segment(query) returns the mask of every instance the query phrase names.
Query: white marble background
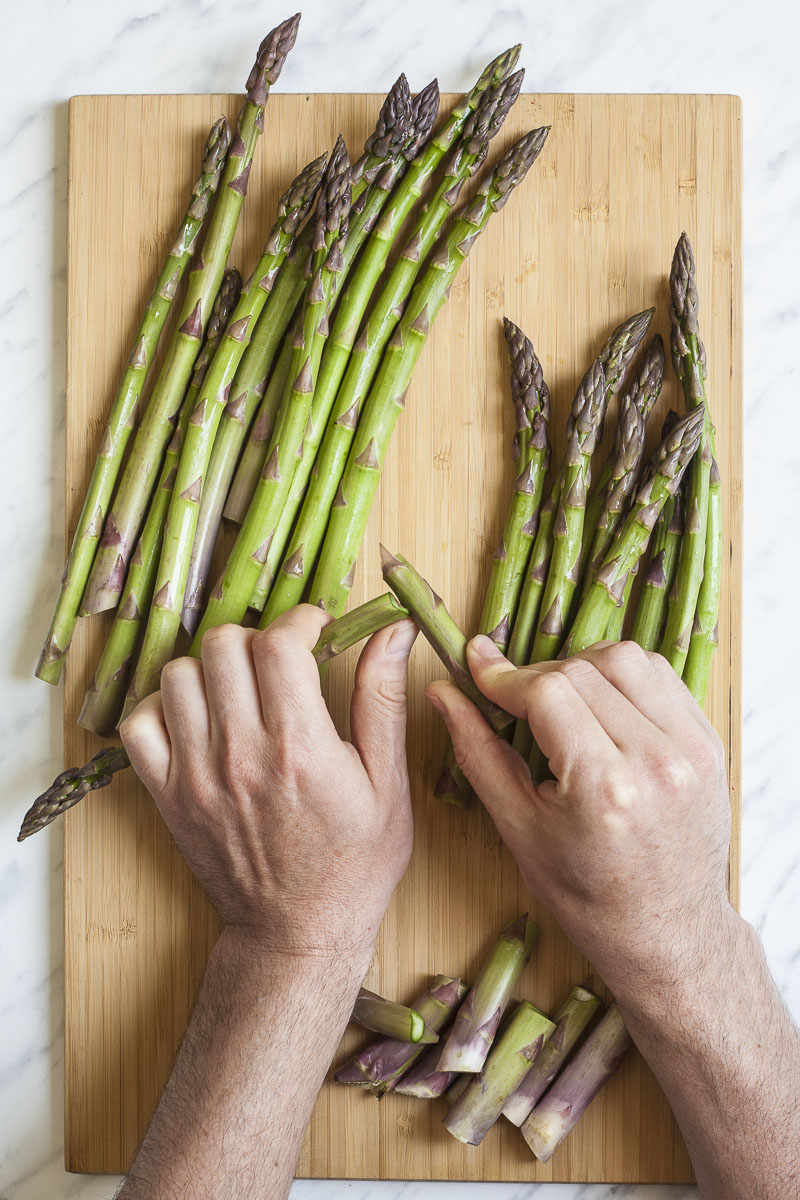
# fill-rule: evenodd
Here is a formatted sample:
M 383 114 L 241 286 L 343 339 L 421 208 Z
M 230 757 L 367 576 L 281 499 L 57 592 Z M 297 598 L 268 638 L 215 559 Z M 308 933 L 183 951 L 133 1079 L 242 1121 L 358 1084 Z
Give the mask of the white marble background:
M 14 840 L 26 804 L 61 767 L 61 696 L 31 677 L 62 561 L 67 98 L 73 93 L 240 91 L 257 42 L 289 7 L 242 0 L 2 0 L 0 143 L 0 482 L 2 501 L 0 571 L 0 762 L 3 785 L 0 817 L 0 1196 L 8 1200 L 112 1197 L 117 1180 L 65 1175 L 62 1164 L 62 841 L 59 826 L 19 847 Z M 417 88 L 437 72 L 443 90 L 460 90 L 492 54 L 521 39 L 530 91 L 737 92 L 745 101 L 745 441 L 746 477 L 743 911 L 762 933 L 780 988 L 796 1015 L 800 1015 L 800 816 L 796 778 L 800 642 L 794 641 L 800 574 L 798 559 L 797 347 L 800 340 L 800 124 L 796 48 L 800 39 L 800 9 L 789 0 L 551 0 L 546 4 L 507 0 L 306 0 L 299 39 L 280 82 L 282 90 L 385 90 L 402 68 Z M 292 1200 L 560 1200 L 688 1200 L 694 1189 L 553 1185 L 299 1182 Z

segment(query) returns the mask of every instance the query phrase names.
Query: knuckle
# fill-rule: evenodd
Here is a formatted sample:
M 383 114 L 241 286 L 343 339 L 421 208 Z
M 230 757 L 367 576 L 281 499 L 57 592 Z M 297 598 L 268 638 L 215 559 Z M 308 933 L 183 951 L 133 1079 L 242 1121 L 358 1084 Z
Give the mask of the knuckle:
M 600 653 L 615 669 L 639 668 L 646 663 L 646 653 L 635 641 L 622 641 L 602 649 Z
M 276 625 L 272 625 L 263 630 L 259 631 L 253 639 L 253 654 L 262 662 L 269 662 L 280 661 L 287 655 L 291 654 L 295 643 L 288 630 Z
M 585 658 L 579 657 L 574 657 L 563 662 L 559 669 L 555 674 L 559 674 L 572 683 L 576 683 L 580 681 L 584 682 L 596 676 L 596 670 L 593 664 Z
M 694 782 L 694 772 L 690 761 L 682 754 L 671 748 L 664 747 L 653 752 L 651 759 L 651 767 L 659 788 L 674 793 L 680 793 L 689 789 Z
M 201 657 L 226 650 L 241 640 L 245 631 L 239 626 L 228 623 L 210 628 L 204 635 L 201 647 Z

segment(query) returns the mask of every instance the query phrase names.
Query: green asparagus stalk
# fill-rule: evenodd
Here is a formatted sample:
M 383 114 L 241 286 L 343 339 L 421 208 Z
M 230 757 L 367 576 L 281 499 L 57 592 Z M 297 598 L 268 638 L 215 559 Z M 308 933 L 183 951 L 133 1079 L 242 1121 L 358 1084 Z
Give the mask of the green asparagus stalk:
M 718 644 L 718 620 L 721 584 L 721 552 L 722 536 L 721 483 L 719 470 L 716 460 L 712 455 L 709 482 L 709 504 L 703 579 L 698 596 L 698 603 L 683 678 L 691 693 L 700 705 L 704 706 L 713 655 Z
M 561 655 L 575 654 L 602 639 L 615 607 L 623 595 L 629 573 L 635 566 L 646 547 L 652 530 L 667 499 L 676 494 L 685 470 L 700 446 L 703 432 L 704 406 L 700 406 L 678 422 L 659 446 L 649 464 L 630 511 L 614 538 L 603 564 L 582 601 Z
M 287 544 L 283 569 L 275 579 L 264 615 L 264 625 L 301 600 L 317 561 L 331 511 L 354 437 L 360 411 L 379 366 L 386 345 L 399 322 L 415 280 L 467 178 L 480 164 L 489 138 L 496 132 L 517 95 L 521 77 L 508 75 L 518 56 L 519 46 L 489 65 L 471 93 L 458 105 L 440 133 L 412 167 L 388 207 L 367 248 L 373 269 L 365 268 L 359 298 L 372 290 L 371 274 L 385 263 L 387 254 L 424 183 L 456 141 L 441 186 L 416 225 L 353 344 L 359 320 L 335 331 L 326 357 L 312 433 L 294 492 L 295 512 L 313 463 L 317 464 L 291 539 Z M 353 295 L 361 271 L 346 292 Z
M 482 1071 L 501 1018 L 509 1002 L 514 989 L 529 959 L 538 934 L 536 927 L 525 914 L 503 930 L 470 992 L 458 1011 L 454 1025 L 444 1044 L 438 1064 L 438 1070 L 476 1073 Z
M 238 118 L 237 132 L 228 155 L 219 195 L 202 249 L 189 276 L 189 284 L 178 328 L 148 405 L 106 522 L 82 606 L 82 613 L 100 612 L 117 604 L 124 582 L 125 572 L 146 515 L 149 500 L 157 482 L 163 455 L 173 432 L 174 424 L 222 277 L 245 196 L 254 151 L 263 126 L 263 115 L 270 85 L 278 78 L 286 57 L 294 43 L 300 15 L 283 22 L 263 40 L 247 84 L 247 96 Z
M 438 84 L 435 79 L 412 101 L 409 96 L 406 78 L 401 75 L 384 102 L 375 132 L 366 141 L 364 154 L 353 169 L 351 184 L 353 201 L 347 240 L 344 245 L 341 281 L 346 277 L 361 247 L 370 235 L 391 188 L 402 172 L 404 160 L 415 155 L 428 139 L 438 112 L 439 98 Z M 266 444 L 270 435 L 257 437 L 263 414 L 264 404 L 259 409 L 251 435 L 244 446 L 224 509 L 225 518 L 240 526 L 244 519 L 266 458 Z M 279 311 L 286 316 L 271 333 L 268 349 L 273 358 L 303 289 L 303 273 L 310 247 L 310 229 L 299 238 L 298 252 L 290 258 L 280 276 L 276 290 Z M 358 165 L 365 161 L 369 164 L 363 171 Z
M 100 750 L 87 765 L 79 768 L 71 768 L 59 775 L 51 786 L 35 800 L 25 817 L 17 839 L 21 841 L 44 828 L 63 812 L 74 805 L 89 791 L 106 786 L 115 772 L 130 765 L 126 753 L 121 747 L 111 746 Z M 384 627 L 408 616 L 408 612 L 391 597 L 384 595 L 367 602 L 325 627 L 311 652 L 320 666 Z
M 296 324 L 289 377 L 291 381 L 252 502 L 223 572 L 213 590 L 189 652 L 197 656 L 206 629 L 228 621 L 241 621 L 267 555 L 288 491 L 309 418 L 322 345 L 317 338 L 320 322 L 325 321 L 343 261 L 341 248 L 347 238 L 347 222 L 350 202 L 349 161 L 344 143 L 340 138 L 331 156 L 316 221 L 310 279 L 303 308 Z
M 370 1031 L 395 1039 L 423 1044 L 438 1043 L 439 1034 L 428 1028 L 422 1015 L 416 1010 L 393 1001 L 389 1001 L 362 987 L 356 1000 L 351 1019 Z
M 516 610 L 516 606 L 536 530 L 538 515 L 549 456 L 547 433 L 550 405 L 549 391 L 543 377 L 541 366 L 530 341 L 514 323 L 504 317 L 504 330 L 511 368 L 512 395 L 516 416 L 515 445 L 519 468 L 500 543 L 494 555 L 491 574 L 478 631 L 492 638 L 501 650 L 506 651 Z M 452 744 L 449 740 L 445 760 L 434 790 L 434 795 L 451 803 L 466 805 L 471 797 L 471 786 L 456 762 Z
M 571 992 L 554 1016 L 555 1027 L 537 1059 L 531 1066 L 518 1087 L 505 1102 L 502 1112 L 515 1126 L 521 1126 L 562 1067 L 578 1040 L 585 1031 L 600 1005 L 600 999 L 585 988 L 577 986 Z
M 663 635 L 666 616 L 668 596 L 674 581 L 683 533 L 683 522 L 681 490 L 673 497 L 668 499 L 658 520 L 652 541 L 652 550 L 647 567 L 632 630 L 632 639 L 649 652 L 657 651 Z
M 445 1128 L 462 1143 L 478 1145 L 499 1117 L 507 1100 L 518 1088 L 529 1071 L 534 1068 L 550 1038 L 556 1029 L 555 1023 L 524 999 L 517 1007 L 506 1029 L 492 1048 L 479 1076 L 473 1079 L 449 1110 L 444 1119 Z
M 622 640 L 624 623 L 629 605 L 633 584 L 639 568 L 638 561 L 630 572 L 626 580 L 622 596 L 610 616 L 605 631 L 605 640 L 618 642 Z
M 146 617 L 152 598 L 164 528 L 188 421 L 193 411 L 209 365 L 240 295 L 242 281 L 237 269 L 230 269 L 225 272 L 220 290 L 215 300 L 204 343 L 196 362 L 192 380 L 181 408 L 175 432 L 168 447 L 158 484 L 136 549 L 130 563 L 122 595 L 111 630 L 86 693 L 78 724 L 101 736 L 108 736 L 115 728 L 129 683 Z
M 220 418 L 229 401 L 236 371 L 251 341 L 253 328 L 264 309 L 278 273 L 300 226 L 310 209 L 320 186 L 325 165 L 325 156 L 321 156 L 306 166 L 279 201 L 277 216 L 258 262 L 244 290 L 210 368 L 187 431 L 186 443 L 181 459 L 163 561 L 158 573 L 176 595 L 186 593 L 191 608 L 200 602 L 204 580 L 198 576 L 191 579 L 188 588 L 181 578 L 188 568 L 199 510 L 197 494 L 204 495 L 206 491 L 208 464 Z M 233 399 L 242 406 L 245 400 L 240 396 Z
M 408 611 L 451 675 L 454 682 L 475 705 L 494 729 L 498 732 L 513 722 L 514 718 L 485 697 L 474 682 L 468 668 L 466 653 L 467 639 L 428 582 L 401 556 L 394 556 L 380 546 L 383 579 Z
M 553 547 L 553 526 L 558 513 L 563 482 L 563 466 L 558 474 L 551 490 L 541 506 L 537 531 L 521 593 L 507 653 L 509 660 L 517 666 L 530 663 L 533 641 L 540 618 L 544 592 L 550 572 L 550 564 Z M 601 349 L 599 357 L 606 381 L 606 401 L 623 386 L 631 362 L 649 326 L 654 310 L 650 309 L 625 320 L 613 330 Z M 524 740 L 524 732 L 519 730 L 518 741 Z M 604 418 L 604 412 L 598 430 L 599 438 Z
M 58 683 L 77 619 L 79 607 L 94 559 L 103 525 L 129 437 L 136 424 L 141 396 L 160 336 L 176 295 L 181 280 L 195 248 L 213 196 L 219 182 L 230 142 L 230 128 L 223 116 L 213 126 L 205 145 L 201 173 L 192 190 L 192 197 L 144 314 L 116 394 L 76 529 L 50 627 L 36 671 L 37 677 L 53 684 Z
M 617 1006 L 613 1004 L 570 1062 L 556 1078 L 551 1087 L 538 1102 L 522 1126 L 522 1132 L 529 1147 L 540 1162 L 547 1162 L 609 1078 L 614 1074 L 632 1043 Z
M 670 277 L 671 354 L 674 368 L 682 384 L 688 410 L 703 406 L 705 417 L 702 448 L 690 472 L 684 507 L 685 528 L 677 572 L 674 598 L 670 600 L 661 651 L 679 675 L 683 675 L 693 631 L 702 581 L 706 574 L 710 577 L 704 600 L 703 624 L 697 635 L 709 643 L 703 655 L 706 674 L 710 667 L 719 601 L 719 584 L 721 573 L 721 527 L 719 517 L 721 491 L 716 487 L 713 499 L 716 510 L 712 520 L 716 532 L 708 537 L 711 467 L 715 452 L 715 439 L 706 397 L 706 358 L 704 345 L 700 339 L 697 312 L 699 307 L 694 256 L 687 235 L 682 233 L 674 253 Z
M 369 1045 L 342 1065 L 335 1073 L 334 1078 L 340 1083 L 365 1087 L 379 1097 L 396 1088 L 397 1084 L 425 1050 L 425 1044 L 382 1037 Z M 460 980 L 441 975 L 434 979 L 432 986 L 414 1001 L 412 1006 L 420 1015 L 428 1028 L 440 1035 L 447 1027 L 467 990 Z
M 449 234 L 430 261 L 429 266 L 412 293 L 406 310 L 387 348 L 379 372 L 361 412 L 350 453 L 330 515 L 328 527 L 310 593 L 310 600 L 335 616 L 343 611 L 353 582 L 356 561 L 391 435 L 403 407 L 414 367 L 437 314 L 444 303 L 454 277 L 489 218 L 505 204 L 512 189 L 524 178 L 544 145 L 548 131 L 546 127 L 527 134 L 508 151 L 483 184 L 463 215 L 455 220 Z

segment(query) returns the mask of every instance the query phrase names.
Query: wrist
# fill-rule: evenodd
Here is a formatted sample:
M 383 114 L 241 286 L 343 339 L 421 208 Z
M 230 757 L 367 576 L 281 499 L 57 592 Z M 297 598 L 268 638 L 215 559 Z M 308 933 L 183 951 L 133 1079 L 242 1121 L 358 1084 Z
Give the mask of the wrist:
M 234 925 L 225 925 L 215 948 L 229 962 L 234 962 L 242 969 L 252 974 L 295 976 L 306 981 L 321 977 L 346 979 L 355 978 L 359 986 L 371 964 L 373 940 L 345 947 L 329 947 L 278 939 L 262 931 Z

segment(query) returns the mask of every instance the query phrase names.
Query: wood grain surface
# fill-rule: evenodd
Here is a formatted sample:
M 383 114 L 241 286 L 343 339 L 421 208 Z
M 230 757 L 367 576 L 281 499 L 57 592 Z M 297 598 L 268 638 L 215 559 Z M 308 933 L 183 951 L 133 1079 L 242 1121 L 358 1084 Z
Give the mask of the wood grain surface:
M 577 382 L 612 326 L 634 311 L 656 304 L 655 326 L 667 341 L 667 279 L 674 243 L 685 228 L 695 249 L 724 500 L 725 558 L 719 651 L 714 667 L 708 710 L 728 749 L 733 817 L 731 891 L 738 899 L 741 645 L 741 113 L 736 97 L 523 95 L 492 148 L 492 157 L 529 127 L 551 122 L 552 132 L 535 169 L 476 245 L 423 352 L 391 450 L 357 574 L 353 604 L 381 590 L 378 539 L 408 556 L 437 588 L 465 628 L 474 628 L 510 487 L 512 418 L 500 320 L 505 313 L 530 333 L 555 400 L 551 426 L 556 460 L 564 449 L 564 418 Z M 67 814 L 65 835 L 66 1165 L 72 1171 L 121 1172 L 130 1163 L 173 1062 L 217 930 L 216 917 L 180 859 L 148 796 L 129 772 Z M 179 218 L 208 127 L 220 111 L 236 116 L 237 96 L 75 97 L 70 105 L 66 521 L 70 538 L 108 408 L 144 302 Z M 500 926 L 529 909 L 542 933 L 518 993 L 550 1011 L 574 983 L 602 984 L 520 882 L 515 865 L 479 804 L 465 814 L 431 798 L 444 744 L 443 728 L 422 697 L 423 685 L 442 671 L 426 645 L 414 649 L 408 740 L 416 821 L 416 852 L 379 933 L 369 987 L 407 1001 L 438 971 L 470 979 Z M 635 1052 L 546 1167 L 536 1164 L 515 1128 L 501 1121 L 479 1149 L 461 1146 L 441 1128 L 442 1104 L 391 1096 L 379 1104 L 356 1090 L 326 1084 L 317 1104 L 297 1173 L 302 1176 L 405 1179 L 681 1182 L 691 1178 L 689 1161 L 664 1097 Z M 356 153 L 375 119 L 378 96 L 274 95 L 270 102 L 232 259 L 246 273 L 254 261 L 280 193 L 302 164 L 342 133 Z M 100 743 L 74 724 L 109 618 L 105 615 L 80 623 L 66 671 L 65 760 L 84 762 Z M 355 654 L 331 670 L 329 702 L 343 732 Z M 671 369 L 651 425 L 652 441 L 667 407 L 682 403 Z M 365 1040 L 350 1029 L 337 1062 Z

